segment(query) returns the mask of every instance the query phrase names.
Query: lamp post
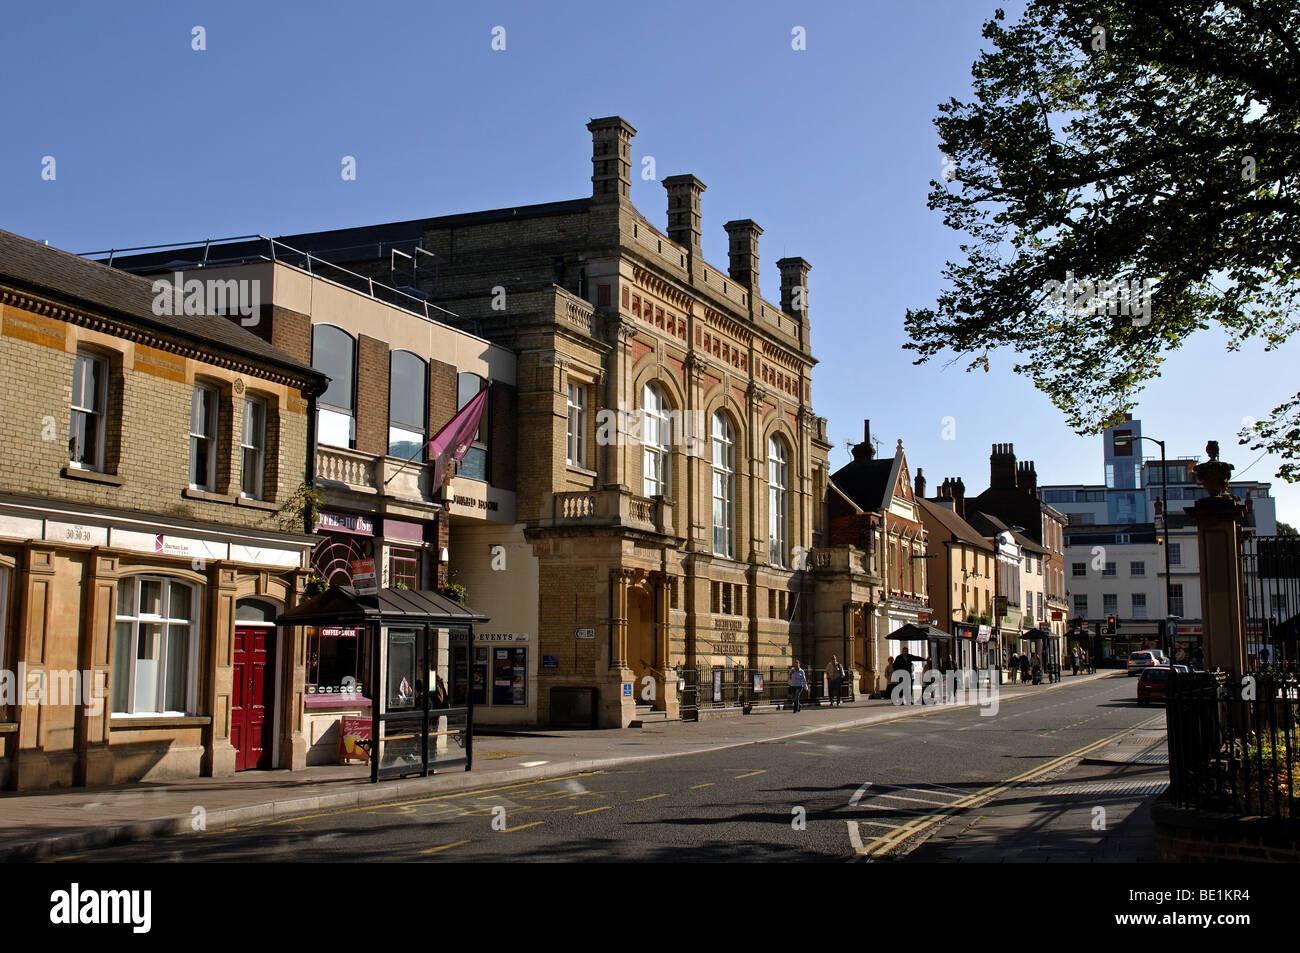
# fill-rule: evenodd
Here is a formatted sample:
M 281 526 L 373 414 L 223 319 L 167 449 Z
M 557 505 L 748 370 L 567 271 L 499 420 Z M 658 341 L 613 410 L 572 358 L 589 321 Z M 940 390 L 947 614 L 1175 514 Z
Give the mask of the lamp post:
M 1170 573 L 1169 532 L 1168 523 L 1169 515 L 1167 491 L 1167 480 L 1166 449 L 1164 441 L 1145 436 L 1134 436 L 1130 434 L 1125 436 L 1115 435 L 1115 446 L 1129 446 L 1136 440 L 1148 440 L 1157 444 L 1160 448 L 1162 479 L 1162 517 L 1164 528 L 1164 547 L 1166 610 L 1165 616 L 1166 624 L 1160 627 L 1160 644 L 1171 661 L 1173 660 L 1173 644 L 1165 644 L 1168 638 L 1167 623 L 1172 616 L 1172 582 Z

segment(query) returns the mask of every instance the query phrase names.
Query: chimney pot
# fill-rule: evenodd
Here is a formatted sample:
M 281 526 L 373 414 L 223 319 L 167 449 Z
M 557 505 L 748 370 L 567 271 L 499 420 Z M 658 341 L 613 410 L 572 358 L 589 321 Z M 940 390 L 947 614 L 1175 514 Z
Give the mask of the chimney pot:
M 698 178 L 690 174 L 681 174 L 664 178 L 663 184 L 668 194 L 668 224 L 667 233 L 670 239 L 688 250 L 689 262 L 693 273 L 695 263 L 701 259 L 701 227 L 700 198 L 706 187 Z
M 747 287 L 753 292 L 758 288 L 759 260 L 758 239 L 764 231 L 754 221 L 747 219 L 728 222 L 723 226 L 729 237 L 729 276 L 735 281 Z
M 802 321 L 807 319 L 807 276 L 812 266 L 802 258 L 791 257 L 779 260 L 777 264 L 781 277 L 781 310 Z

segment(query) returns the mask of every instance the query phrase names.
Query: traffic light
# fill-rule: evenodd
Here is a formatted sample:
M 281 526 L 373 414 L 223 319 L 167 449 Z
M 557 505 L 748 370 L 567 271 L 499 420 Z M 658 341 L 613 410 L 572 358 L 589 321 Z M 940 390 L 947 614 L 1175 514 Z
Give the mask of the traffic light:
M 1107 634 L 1116 634 L 1117 622 L 1115 615 L 1107 616 L 1106 630 Z

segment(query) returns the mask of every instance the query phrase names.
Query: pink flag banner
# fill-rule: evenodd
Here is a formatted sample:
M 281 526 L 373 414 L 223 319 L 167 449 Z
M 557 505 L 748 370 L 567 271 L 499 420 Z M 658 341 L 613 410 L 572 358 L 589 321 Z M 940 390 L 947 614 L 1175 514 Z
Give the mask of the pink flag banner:
M 434 465 L 432 491 L 436 492 L 442 486 L 451 462 L 462 460 L 471 447 L 487 402 L 488 388 L 484 388 L 474 397 L 442 428 L 434 435 L 429 444 L 429 453 Z

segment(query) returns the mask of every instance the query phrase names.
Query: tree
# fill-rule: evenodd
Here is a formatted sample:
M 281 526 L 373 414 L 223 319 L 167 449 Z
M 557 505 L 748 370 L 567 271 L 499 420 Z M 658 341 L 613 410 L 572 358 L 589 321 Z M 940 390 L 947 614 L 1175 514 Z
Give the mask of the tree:
M 1289 536 L 1294 537 L 1299 535 L 1294 527 L 1287 523 L 1280 521 L 1276 522 L 1277 535 L 1282 536 Z
M 945 224 L 965 235 L 961 261 L 946 263 L 944 288 L 934 308 L 907 311 L 905 322 L 918 365 L 945 353 L 987 372 L 993 351 L 1008 346 L 1018 354 L 1014 370 L 1031 378 L 1082 434 L 1125 419 L 1166 358 L 1194 334 L 1216 325 L 1227 333 L 1229 350 L 1257 337 L 1272 351 L 1296 331 L 1300 288 L 1300 13 L 1293 0 L 1031 0 L 1021 22 L 1009 27 L 1002 9 L 983 28 L 991 45 L 972 66 L 974 102 L 948 100 L 935 120 L 947 162 L 944 181 L 932 181 L 928 206 L 943 213 Z M 1300 481 L 1300 393 L 1238 436 L 1284 458 L 1280 478 Z

